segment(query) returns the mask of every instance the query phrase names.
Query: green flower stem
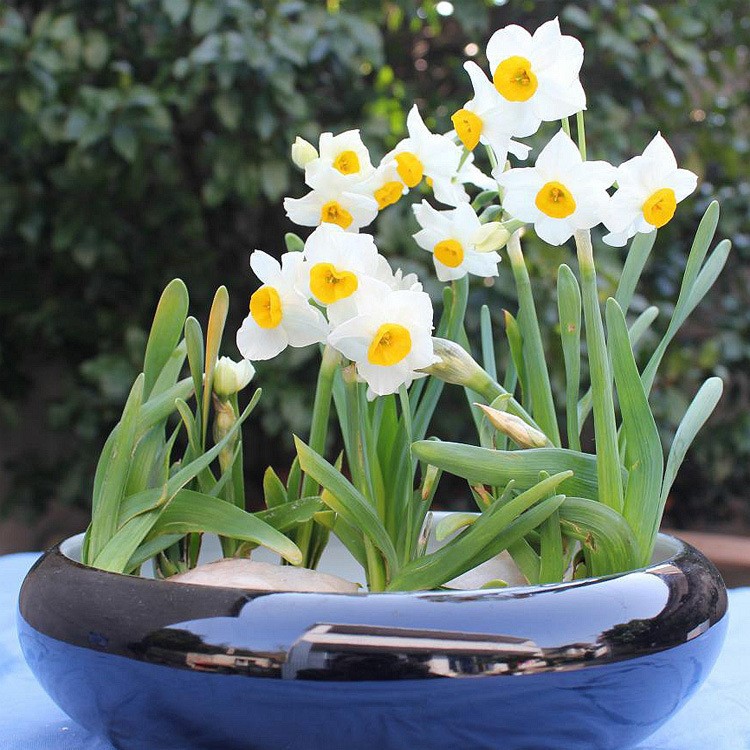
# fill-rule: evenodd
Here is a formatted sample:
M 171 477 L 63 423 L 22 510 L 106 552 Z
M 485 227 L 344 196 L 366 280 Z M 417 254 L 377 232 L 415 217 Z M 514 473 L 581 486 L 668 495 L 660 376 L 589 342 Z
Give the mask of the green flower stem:
M 325 446 L 327 438 L 334 377 L 337 368 L 341 361 L 341 355 L 334 349 L 326 344 L 323 353 L 317 383 L 311 422 L 311 429 L 309 443 L 309 447 L 322 456 L 325 451 Z M 314 480 L 305 474 L 302 486 L 301 497 L 307 497 L 317 494 L 318 489 Z
M 326 346 L 323 351 L 317 383 L 312 415 L 309 445 L 317 454 L 324 455 L 328 430 L 333 388 L 334 376 L 341 361 L 341 355 L 330 346 Z M 320 535 L 328 535 L 327 531 L 311 520 L 299 526 L 294 538 L 303 555 L 303 566 L 314 567 L 317 562 L 314 558 L 321 547 Z M 318 494 L 320 489 L 314 479 L 306 474 L 303 479 L 300 497 L 308 497 Z
M 560 436 L 543 345 L 529 277 L 521 247 L 519 233 L 515 232 L 508 241 L 507 249 L 516 286 L 519 304 L 519 324 L 523 338 L 524 356 L 529 377 L 529 387 L 531 394 L 532 412 L 540 428 L 557 448 L 561 445 Z
M 577 132 L 578 145 L 581 156 L 584 161 L 587 159 L 587 153 L 585 129 L 584 116 L 584 111 L 581 111 L 576 114 Z
M 618 447 L 611 373 L 598 297 L 597 281 L 590 232 L 586 230 L 578 230 L 575 235 L 581 279 L 581 285 L 593 404 L 594 424 L 596 445 L 599 500 L 620 513 L 623 507 L 623 485 Z

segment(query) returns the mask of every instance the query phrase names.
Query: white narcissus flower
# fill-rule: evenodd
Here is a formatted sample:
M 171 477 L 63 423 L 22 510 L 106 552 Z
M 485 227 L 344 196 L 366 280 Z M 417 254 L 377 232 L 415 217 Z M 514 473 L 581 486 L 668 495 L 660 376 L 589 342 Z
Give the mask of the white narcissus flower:
M 396 393 L 402 385 L 408 386 L 416 379 L 426 375 L 417 371 L 436 362 L 431 336 L 433 312 L 429 296 L 424 292 L 402 290 L 392 292 L 386 285 L 373 282 L 371 293 L 358 300 L 356 316 L 336 327 L 328 337 L 328 343 L 356 364 L 357 374 L 368 383 L 368 398 Z
M 329 320 L 334 323 L 339 323 L 355 314 L 357 300 L 367 280 L 376 274 L 380 265 L 378 252 L 372 236 L 365 234 L 351 234 L 334 225 L 326 224 L 317 228 L 306 241 L 303 253 L 304 261 L 299 267 L 298 288 L 305 296 L 326 307 Z
M 616 169 L 605 161 L 583 161 L 578 149 L 571 139 L 561 129 L 541 151 L 534 167 L 512 169 L 495 175 L 498 183 L 505 191 L 503 207 L 516 219 L 533 224 L 537 235 L 551 245 L 562 245 L 579 229 L 590 229 L 602 221 L 608 209 L 610 198 L 607 190 L 615 181 Z
M 467 202 L 452 210 L 438 211 L 425 201 L 413 206 L 414 213 L 422 229 L 413 236 L 420 247 L 432 253 L 438 279 L 443 282 L 461 278 L 468 273 L 485 277 L 498 275 L 497 265 L 501 260 L 497 252 L 478 252 L 475 245 L 486 239 L 487 232 L 471 206 Z
M 213 390 L 217 397 L 223 402 L 246 387 L 255 375 L 255 369 L 249 360 L 244 359 L 239 362 L 234 362 L 230 357 L 224 356 L 219 358 L 214 369 Z
M 335 170 L 334 176 L 340 177 L 343 185 L 351 185 L 361 181 L 371 175 L 374 170 L 368 150 L 361 138 L 359 130 L 351 130 L 335 135 L 329 132 L 322 133 L 319 140 L 319 158 L 313 161 L 307 162 L 306 170 L 315 170 L 325 166 Z
M 603 224 L 611 231 L 603 238 L 605 243 L 615 246 L 622 246 L 637 233 L 649 233 L 663 226 L 670 221 L 675 212 L 677 204 L 693 192 L 697 184 L 697 176 L 689 170 L 678 168 L 674 154 L 665 139 L 658 133 L 642 153 L 618 166 L 616 180 L 618 188 L 612 198 Z
M 403 182 L 398 172 L 398 164 L 394 158 L 389 161 L 383 161 L 368 179 L 360 187 L 360 191 L 373 196 L 377 202 L 379 211 L 398 202 L 408 191 L 408 187 Z
M 319 162 L 317 168 L 306 168 L 306 182 L 312 189 L 310 193 L 298 199 L 288 197 L 284 199 L 284 208 L 289 219 L 298 225 L 307 226 L 317 226 L 323 223 L 335 224 L 346 230 L 355 232 L 371 223 L 378 214 L 378 204 L 374 198 L 355 191 L 355 185 L 348 190 L 342 185 L 340 172 Z
M 574 37 L 561 35 L 559 22 L 556 18 L 541 25 L 532 35 L 520 26 L 510 25 L 495 32 L 489 40 L 486 52 L 494 85 L 507 107 L 509 121 L 515 123 L 513 134 L 521 137 L 531 135 L 536 132 L 541 122 L 559 120 L 586 108 L 586 96 L 578 78 L 583 60 L 583 47 Z
M 397 269 L 395 273 L 387 260 L 384 256 L 378 255 L 378 267 L 373 277 L 377 280 L 385 284 L 393 291 L 405 290 L 416 291 L 422 291 L 423 287 L 416 274 L 412 273 L 404 274 L 402 269 Z
M 251 267 L 263 284 L 250 298 L 250 313 L 238 330 L 236 340 L 238 348 L 244 358 L 251 361 L 272 359 L 288 346 L 301 347 L 324 342 L 330 328 L 321 312 L 315 308 L 297 291 L 295 284 L 303 258 L 302 253 L 294 252 L 283 254 L 281 263 L 263 251 L 254 251 L 251 257 Z
M 399 142 L 394 150 L 385 156 L 383 160 L 384 165 L 395 160 L 397 172 L 401 181 L 409 188 L 417 187 L 424 177 L 431 186 L 438 201 L 452 205 L 458 200 L 466 200 L 468 197 L 462 185 L 453 183 L 461 159 L 462 151 L 451 139 L 443 135 L 433 134 L 425 125 L 415 104 L 410 111 L 407 118 L 408 137 Z
M 458 138 L 469 151 L 474 150 L 480 142 L 491 147 L 495 153 L 498 163 L 504 164 L 509 152 L 518 158 L 525 159 L 530 149 L 527 145 L 512 140 L 515 124 L 503 99 L 478 65 L 472 61 L 468 61 L 463 65 L 471 80 L 475 95 L 464 107 L 453 114 L 452 119 Z

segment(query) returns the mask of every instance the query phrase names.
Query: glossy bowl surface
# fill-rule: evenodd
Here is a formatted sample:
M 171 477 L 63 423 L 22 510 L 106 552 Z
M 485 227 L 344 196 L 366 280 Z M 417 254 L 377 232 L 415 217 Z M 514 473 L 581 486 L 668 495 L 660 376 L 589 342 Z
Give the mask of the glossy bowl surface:
M 173 583 L 101 572 L 75 561 L 80 540 L 72 539 L 43 556 L 24 581 L 19 604 L 19 635 L 26 659 L 48 693 L 75 721 L 125 750 L 205 748 L 275 750 L 305 746 L 308 750 L 399 749 L 546 750 L 625 750 L 653 732 L 676 711 L 705 679 L 717 656 L 726 632 L 727 590 L 714 566 L 693 548 L 671 537 L 661 537 L 652 566 L 616 576 L 552 585 L 487 590 L 360 594 L 271 593 Z

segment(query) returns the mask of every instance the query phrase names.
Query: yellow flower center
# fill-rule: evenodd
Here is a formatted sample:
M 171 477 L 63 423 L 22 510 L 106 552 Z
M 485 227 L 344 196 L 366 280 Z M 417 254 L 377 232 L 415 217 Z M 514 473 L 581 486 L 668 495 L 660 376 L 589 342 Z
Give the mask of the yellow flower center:
M 321 222 L 328 223 L 332 223 L 346 229 L 352 224 L 353 218 L 351 214 L 336 201 L 329 201 L 322 206 L 321 211 Z
M 536 196 L 535 203 L 538 209 L 548 216 L 557 219 L 565 218 L 571 215 L 576 209 L 576 203 L 570 192 L 565 186 L 558 182 L 553 181 L 545 184 Z
M 396 155 L 395 159 L 397 163 L 397 172 L 407 187 L 412 188 L 419 184 L 423 177 L 424 173 L 423 164 L 416 155 L 410 152 L 403 152 Z
M 451 118 L 459 138 L 466 148 L 471 151 L 475 149 L 478 144 L 483 127 L 483 121 L 477 114 L 466 109 L 461 109 L 454 113 Z
M 333 167 L 343 174 L 345 175 L 357 173 L 360 171 L 360 164 L 359 159 L 355 151 L 350 150 L 340 152 L 333 163 Z
M 310 286 L 312 293 L 317 300 L 326 305 L 347 298 L 357 290 L 358 286 L 357 276 L 353 272 L 337 270 L 332 263 L 318 263 L 310 270 Z
M 396 181 L 391 181 L 386 183 L 374 192 L 374 196 L 378 204 L 379 211 L 390 205 L 397 203 L 403 195 L 403 183 Z
M 657 228 L 661 228 L 669 222 L 675 214 L 677 202 L 674 191 L 670 188 L 662 188 L 653 193 L 645 202 L 642 207 L 642 211 L 645 219 L 648 223 Z
M 261 328 L 268 329 L 277 327 L 281 322 L 283 315 L 283 310 L 281 300 L 277 290 L 273 287 L 267 286 L 263 286 L 251 295 L 249 307 L 251 315 L 255 321 Z
M 433 251 L 434 255 L 442 264 L 451 268 L 456 268 L 461 264 L 464 258 L 464 251 L 461 243 L 453 239 L 449 239 L 440 242 L 435 245 Z
M 538 88 L 538 82 L 537 77 L 532 70 L 530 60 L 520 56 L 512 56 L 501 62 L 494 71 L 493 82 L 496 89 L 503 97 L 510 101 L 526 101 L 532 97 Z
M 380 326 L 373 339 L 368 350 L 368 360 L 371 364 L 383 366 L 392 366 L 403 360 L 411 350 L 411 335 L 406 327 L 394 323 L 387 323 Z

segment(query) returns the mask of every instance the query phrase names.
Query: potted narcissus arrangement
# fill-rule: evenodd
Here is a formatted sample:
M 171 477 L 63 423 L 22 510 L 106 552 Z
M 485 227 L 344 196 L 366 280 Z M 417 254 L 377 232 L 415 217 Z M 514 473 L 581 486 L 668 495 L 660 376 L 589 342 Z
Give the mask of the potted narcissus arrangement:
M 120 420 L 104 446 L 94 481 L 92 519 L 87 532 L 49 551 L 28 576 L 20 598 L 19 632 L 27 660 L 52 697 L 77 721 L 123 748 L 247 747 L 384 748 L 628 748 L 662 724 L 694 691 L 714 662 L 726 628 L 726 591 L 714 567 L 689 545 L 657 533 L 665 501 L 690 443 L 719 400 L 722 382 L 712 377 L 699 389 L 665 455 L 648 399 L 666 348 L 720 273 L 730 248 L 726 239 L 710 251 L 720 212 L 710 204 L 686 256 L 678 299 L 666 312 L 649 306 L 635 316 L 630 306 L 658 233 L 696 186 L 697 176 L 680 167 L 662 134 L 619 167 L 591 157 L 584 130 L 585 93 L 579 78 L 584 49 L 552 19 L 531 33 L 515 25 L 498 30 L 486 48 L 489 70 L 465 63 L 473 93 L 445 135 L 429 130 L 416 106 L 407 114 L 407 136 L 376 163 L 358 130 L 322 134 L 317 147 L 298 138 L 291 150 L 310 192 L 284 200 L 287 214 L 308 236 L 289 234 L 281 257 L 256 249 L 249 264 L 259 283 L 250 291 L 248 315 L 236 333 L 239 362 L 220 355 L 229 301 L 224 287 L 218 290 L 205 327 L 188 314 L 188 292 L 178 279 L 167 286 L 157 307 L 141 374 L 134 384 Z M 267 469 L 260 512 L 244 487 L 243 446 L 262 440 L 251 413 L 261 395 L 252 363 L 283 356 L 287 347 L 320 347 L 320 364 L 308 434 L 296 437 L 292 466 Z M 556 293 L 564 395 L 556 401 L 523 249 L 525 232 L 553 246 L 575 244 L 577 263 L 559 266 Z M 445 284 L 441 302 L 432 301 L 418 278 L 393 266 L 366 230 L 382 210 L 414 193 L 415 243 L 432 257 L 436 277 Z M 493 330 L 498 311 L 482 307 L 480 341 L 470 341 L 464 323 L 471 279 L 512 276 L 517 293 L 517 311 L 504 313 L 504 332 Z M 464 444 L 432 432 L 431 423 L 447 384 L 466 390 L 467 409 L 450 417 L 476 426 L 476 441 Z M 624 247 L 624 266 L 614 296 L 600 301 L 592 229 L 609 246 Z M 473 512 L 439 513 L 430 507 L 445 472 L 465 479 Z M 550 137 L 535 153 L 522 140 L 540 131 Z M 590 447 L 580 436 L 591 419 L 594 439 Z M 661 315 L 661 334 L 643 337 Z

